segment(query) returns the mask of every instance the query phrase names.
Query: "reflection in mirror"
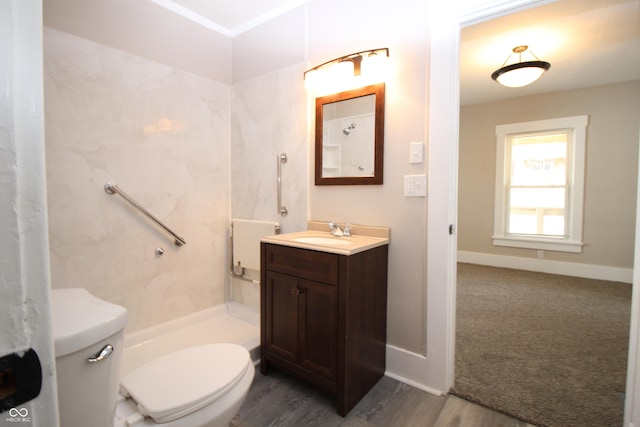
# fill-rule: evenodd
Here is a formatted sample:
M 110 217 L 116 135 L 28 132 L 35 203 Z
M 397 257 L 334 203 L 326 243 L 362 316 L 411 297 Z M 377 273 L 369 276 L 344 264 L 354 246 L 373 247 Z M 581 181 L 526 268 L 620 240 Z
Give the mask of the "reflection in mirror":
M 375 95 L 369 95 L 361 97 L 349 99 L 345 101 L 323 104 L 323 177 L 356 176 L 374 176 L 374 152 L 373 145 L 375 125 Z
M 383 184 L 384 93 L 384 84 L 379 84 L 332 95 L 316 98 L 316 118 L 315 181 L 316 185 L 350 185 Z

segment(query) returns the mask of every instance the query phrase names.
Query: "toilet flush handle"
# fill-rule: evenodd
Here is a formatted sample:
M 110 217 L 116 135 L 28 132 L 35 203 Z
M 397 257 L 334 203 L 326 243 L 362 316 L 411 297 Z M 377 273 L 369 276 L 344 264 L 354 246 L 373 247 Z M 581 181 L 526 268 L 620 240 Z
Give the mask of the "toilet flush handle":
M 93 363 L 98 362 L 103 360 L 107 358 L 111 355 L 113 351 L 113 347 L 111 344 L 107 344 L 106 346 L 102 348 L 102 350 L 93 357 L 88 358 L 86 362 Z

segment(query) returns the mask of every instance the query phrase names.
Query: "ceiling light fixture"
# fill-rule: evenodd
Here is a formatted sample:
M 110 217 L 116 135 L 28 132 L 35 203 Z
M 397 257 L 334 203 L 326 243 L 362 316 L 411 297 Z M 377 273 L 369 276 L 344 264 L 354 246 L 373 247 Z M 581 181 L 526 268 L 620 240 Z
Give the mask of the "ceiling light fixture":
M 540 60 L 533 52 L 529 51 L 536 60 L 530 61 L 522 62 L 522 53 L 528 50 L 528 46 L 523 45 L 513 48 L 514 54 L 518 55 L 518 62 L 506 66 L 513 55 L 511 53 L 501 68 L 492 73 L 491 78 L 501 84 L 508 87 L 521 87 L 532 83 L 536 80 L 546 71 L 551 67 L 550 63 Z
M 366 85 L 380 82 L 385 80 L 389 52 L 389 48 L 381 48 L 358 52 L 340 57 L 326 62 L 304 72 L 304 76 L 305 88 L 309 90 L 316 90 L 321 87 L 330 84 L 334 86 L 344 85 L 351 81 L 357 76 Z

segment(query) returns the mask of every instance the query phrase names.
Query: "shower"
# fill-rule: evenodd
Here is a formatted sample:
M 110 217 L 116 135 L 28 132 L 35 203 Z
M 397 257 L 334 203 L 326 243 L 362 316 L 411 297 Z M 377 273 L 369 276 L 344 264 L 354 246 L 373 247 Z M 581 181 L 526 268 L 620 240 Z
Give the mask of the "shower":
M 350 135 L 352 130 L 355 129 L 356 125 L 353 123 L 347 127 L 342 130 L 344 131 L 342 131 L 344 135 L 348 136 Z

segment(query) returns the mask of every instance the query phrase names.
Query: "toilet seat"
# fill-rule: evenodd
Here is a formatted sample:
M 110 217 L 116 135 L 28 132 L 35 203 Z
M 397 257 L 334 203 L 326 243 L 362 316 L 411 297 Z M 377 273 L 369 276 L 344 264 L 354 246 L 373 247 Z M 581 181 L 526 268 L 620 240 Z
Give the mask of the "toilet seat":
M 220 343 L 193 347 L 171 353 L 148 362 L 125 376 L 121 380 L 121 394 L 134 400 L 137 405 L 140 415 L 152 418 L 157 423 L 166 423 L 188 415 L 210 404 L 226 394 L 241 378 L 251 364 L 248 353 L 244 347 L 234 344 Z

